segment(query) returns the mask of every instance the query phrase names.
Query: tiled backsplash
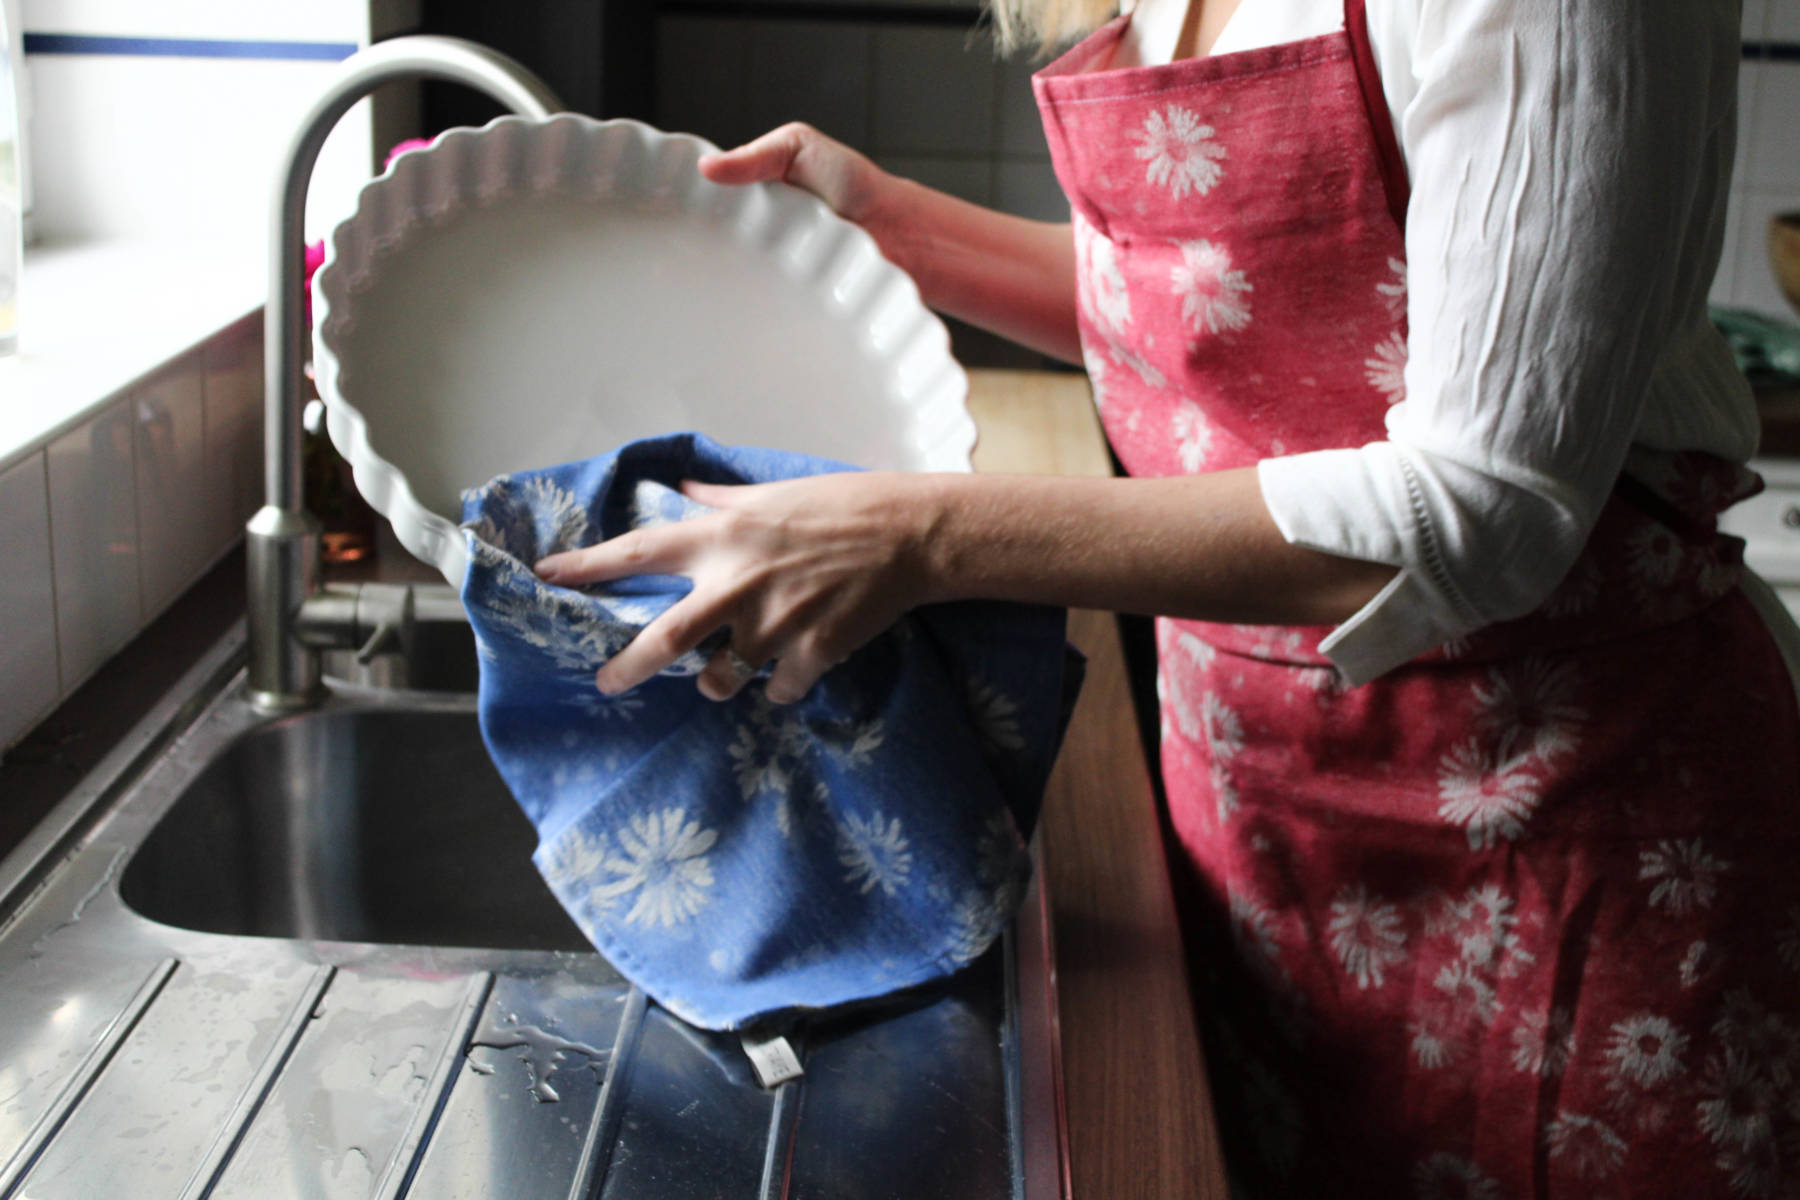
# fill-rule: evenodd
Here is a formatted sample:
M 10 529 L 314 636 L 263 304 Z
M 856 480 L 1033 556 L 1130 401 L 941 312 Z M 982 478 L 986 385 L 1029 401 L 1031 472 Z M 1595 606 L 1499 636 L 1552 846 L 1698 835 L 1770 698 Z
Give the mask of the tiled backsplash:
M 260 501 L 262 414 L 262 323 L 258 312 L 221 332 L 0 473 L 0 613 L 0 748 L 8 745 L 72 692 L 234 544 Z
M 971 4 L 967 22 L 911 19 L 893 12 L 884 19 L 805 19 L 760 13 L 755 3 L 745 3 L 742 17 L 711 6 L 689 14 L 670 4 L 657 24 L 657 123 L 669 129 L 696 133 L 724 146 L 738 144 L 788 120 L 805 120 L 862 151 L 886 168 L 974 202 L 1041 219 L 1065 220 L 1069 210 L 1054 177 L 1029 84 L 1033 65 L 1026 60 L 996 61 L 990 41 L 974 32 L 976 11 Z
M 1054 180 L 1029 84 L 1033 64 L 1022 59 L 996 63 L 987 39 L 973 35 L 973 9 L 966 25 L 920 23 L 894 11 L 885 19 L 803 19 L 766 13 L 747 0 L 741 16 L 709 3 L 687 13 L 668 3 L 658 24 L 658 122 L 666 127 L 698 133 L 724 145 L 736 144 L 790 119 L 808 121 L 860 149 L 887 168 L 970 200 L 1041 219 L 1066 219 L 1067 207 Z M 1766 254 L 1766 223 L 1773 212 L 1800 208 L 1800 0 L 1745 0 L 1739 155 L 1723 257 L 1713 300 L 1791 317 L 1769 273 Z

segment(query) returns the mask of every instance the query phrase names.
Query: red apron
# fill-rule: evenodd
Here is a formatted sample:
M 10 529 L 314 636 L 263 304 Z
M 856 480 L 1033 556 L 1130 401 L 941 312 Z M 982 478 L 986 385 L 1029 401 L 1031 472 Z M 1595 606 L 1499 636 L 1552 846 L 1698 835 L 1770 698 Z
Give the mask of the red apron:
M 1793 685 L 1761 620 L 1738 589 L 1740 544 L 1716 534 L 1715 515 L 1756 485 L 1741 468 L 1696 454 L 1635 457 L 1575 567 L 1539 612 L 1486 629 L 1349 691 L 1316 648 L 1326 629 L 1158 620 L 1164 778 L 1227 1154 L 1239 1183 L 1262 1195 L 1405 1197 L 1800 1196 L 1800 725 Z M 1341 32 L 1275 47 L 1144 68 L 1103 69 L 1126 18 L 1112 23 L 1035 77 L 1058 176 L 1072 201 L 1082 342 L 1107 434 L 1131 474 L 1158 476 L 1248 466 L 1265 457 L 1380 441 L 1405 363 L 1404 173 L 1356 0 Z

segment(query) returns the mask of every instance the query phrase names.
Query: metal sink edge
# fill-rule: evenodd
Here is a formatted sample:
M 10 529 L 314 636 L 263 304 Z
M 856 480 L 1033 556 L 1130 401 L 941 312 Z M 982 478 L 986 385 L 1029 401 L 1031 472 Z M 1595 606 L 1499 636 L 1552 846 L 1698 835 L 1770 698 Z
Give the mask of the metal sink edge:
M 702 1196 L 847 1200 L 924 1197 L 1039 1200 L 1066 1195 L 1066 1140 L 1061 1132 L 1052 960 L 1044 896 L 1036 886 L 1003 948 L 954 981 L 876 1011 L 817 1023 L 804 1034 L 807 1075 L 770 1092 L 756 1087 L 734 1037 L 693 1030 L 660 1011 L 595 954 L 318 941 L 197 932 L 151 921 L 125 904 L 117 883 L 126 863 L 199 770 L 236 737 L 270 721 L 241 701 L 242 626 L 212 649 L 0 868 L 0 1200 L 123 1195 L 146 1200 L 241 1196 L 599 1197 L 608 1200 Z M 327 704 L 468 711 L 472 697 L 341 688 Z

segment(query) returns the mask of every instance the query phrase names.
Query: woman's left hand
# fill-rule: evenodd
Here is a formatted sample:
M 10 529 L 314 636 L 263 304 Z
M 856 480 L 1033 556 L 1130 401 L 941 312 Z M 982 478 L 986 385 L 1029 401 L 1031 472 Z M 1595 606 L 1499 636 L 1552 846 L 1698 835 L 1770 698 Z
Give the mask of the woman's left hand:
M 776 663 L 764 691 L 777 704 L 799 701 L 822 674 L 929 597 L 927 547 L 937 520 L 928 476 L 883 472 L 829 474 L 761 485 L 723 486 L 686 481 L 681 490 L 688 498 L 718 511 L 684 521 L 627 532 L 591 547 L 550 556 L 535 565 L 541 579 L 570 587 L 643 574 L 677 574 L 691 579 L 693 589 L 600 668 L 595 684 L 608 695 L 623 692 L 654 676 L 721 627 L 730 629 L 730 644 L 713 656 L 698 681 L 701 692 L 716 701 L 731 697 L 766 663 Z

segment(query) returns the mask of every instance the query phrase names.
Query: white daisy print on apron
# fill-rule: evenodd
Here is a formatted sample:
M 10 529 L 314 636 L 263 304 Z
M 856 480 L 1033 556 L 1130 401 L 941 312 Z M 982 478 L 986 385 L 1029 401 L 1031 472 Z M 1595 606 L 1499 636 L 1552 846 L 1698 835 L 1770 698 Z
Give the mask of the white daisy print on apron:
M 1498 1183 L 1481 1171 L 1472 1161 L 1448 1152 L 1437 1152 L 1419 1163 L 1414 1172 L 1414 1195 L 1420 1200 L 1502 1200 Z
M 1648 899 L 1650 906 L 1677 918 L 1710 907 L 1718 891 L 1719 876 L 1729 868 L 1729 864 L 1707 853 L 1700 839 L 1665 839 L 1640 851 L 1639 879 L 1653 883 Z
M 1135 137 L 1137 158 L 1146 164 L 1145 177 L 1151 184 L 1166 188 L 1177 201 L 1190 194 L 1204 195 L 1218 183 L 1223 174 L 1222 160 L 1227 157 L 1225 148 L 1215 140 L 1215 130 L 1191 110 L 1177 105 L 1149 112 Z
M 1331 904 L 1329 929 L 1332 947 L 1347 974 L 1356 981 L 1358 988 L 1382 987 L 1386 969 L 1404 961 L 1406 936 L 1397 906 L 1376 900 L 1362 884 L 1342 888 Z
M 1565 1007 L 1555 1007 L 1546 1012 L 1522 1012 L 1512 1034 L 1512 1066 L 1521 1072 L 1544 1077 L 1563 1074 L 1579 1049 L 1572 1013 Z
M 1175 294 L 1181 298 L 1181 314 L 1188 331 L 1194 334 L 1218 334 L 1245 329 L 1251 322 L 1248 294 L 1255 289 L 1242 270 L 1235 269 L 1229 249 L 1202 238 L 1178 243 L 1181 259 L 1170 268 L 1170 282 Z
M 1111 240 L 1095 228 L 1077 211 L 1072 217 L 1078 280 L 1078 297 L 1091 320 L 1114 338 L 1126 333 L 1133 321 L 1130 295 Z
M 1444 754 L 1439 769 L 1440 814 L 1446 821 L 1465 827 L 1471 851 L 1485 850 L 1497 844 L 1497 840 L 1517 841 L 1541 801 L 1542 784 L 1536 775 L 1518 758 L 1496 763 L 1473 738 Z
M 1408 359 L 1408 348 L 1404 337 L 1397 331 L 1392 331 L 1377 345 L 1370 356 L 1364 360 L 1365 377 L 1371 387 L 1381 394 L 1390 406 L 1403 401 L 1406 394 L 1404 375 Z
M 1566 1163 L 1574 1174 L 1581 1178 L 1598 1180 L 1614 1174 L 1623 1163 L 1627 1150 L 1627 1143 L 1602 1120 L 1583 1114 L 1563 1111 L 1545 1128 L 1545 1138 L 1550 1159 Z

